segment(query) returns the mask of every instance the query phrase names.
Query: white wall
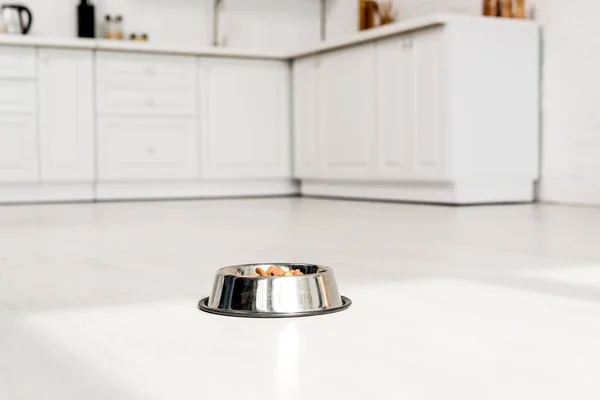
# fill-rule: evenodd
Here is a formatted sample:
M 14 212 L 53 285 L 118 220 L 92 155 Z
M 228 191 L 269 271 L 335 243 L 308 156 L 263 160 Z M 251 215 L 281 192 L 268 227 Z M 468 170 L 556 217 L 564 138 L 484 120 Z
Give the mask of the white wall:
M 319 41 L 319 0 L 224 0 L 223 11 L 221 15 L 221 39 L 225 39 L 229 46 L 262 49 L 289 49 L 291 43 L 304 45 Z M 212 33 L 212 0 L 95 0 L 98 22 L 101 23 L 103 15 L 107 13 L 124 15 L 126 32 L 139 31 L 147 32 L 154 43 L 178 43 L 202 45 L 210 45 Z M 31 34 L 52 36 L 69 37 L 76 35 L 76 5 L 80 0 L 23 0 L 33 11 L 35 20 Z
M 481 13 L 481 0 L 394 0 L 398 14 L 398 18 L 407 18 L 424 15 L 437 12 L 456 12 L 477 15 Z M 358 0 L 328 0 L 327 15 L 327 35 L 329 39 L 333 39 L 344 36 L 357 31 L 358 23 Z

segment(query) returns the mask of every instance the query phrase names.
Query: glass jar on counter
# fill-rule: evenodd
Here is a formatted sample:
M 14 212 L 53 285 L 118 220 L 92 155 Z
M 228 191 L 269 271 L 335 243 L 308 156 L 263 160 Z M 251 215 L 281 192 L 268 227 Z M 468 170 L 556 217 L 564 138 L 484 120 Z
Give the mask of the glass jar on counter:
M 105 25 L 104 29 L 106 34 L 104 35 L 106 39 L 117 40 L 124 40 L 123 19 L 122 15 L 116 15 L 114 18 L 110 15 L 105 15 Z
M 115 39 L 119 40 L 123 40 L 125 36 L 124 33 L 124 27 L 123 18 L 120 14 L 115 17 L 114 26 L 114 33 Z

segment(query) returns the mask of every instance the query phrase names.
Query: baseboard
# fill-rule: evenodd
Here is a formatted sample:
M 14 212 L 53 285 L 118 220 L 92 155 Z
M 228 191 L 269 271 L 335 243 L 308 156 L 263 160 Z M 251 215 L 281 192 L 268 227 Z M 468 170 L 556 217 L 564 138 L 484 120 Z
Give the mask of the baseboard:
M 534 182 L 529 180 L 502 182 L 438 182 L 434 183 L 424 182 L 363 182 L 329 181 L 306 180 L 301 182 L 301 194 L 308 196 L 367 199 L 375 200 L 440 204 L 483 204 L 506 203 L 527 203 L 534 201 Z
M 4 204 L 27 203 L 43 203 L 66 202 L 86 202 L 93 201 L 94 197 L 94 189 L 92 183 L 32 183 L 30 184 L 4 184 L 0 185 L 0 203 Z
M 299 185 L 296 181 L 289 179 L 277 179 L 275 180 L 212 181 L 168 182 L 101 182 L 96 185 L 96 199 L 100 201 L 121 200 L 167 199 L 184 199 L 230 197 L 273 196 L 283 196 L 299 194 Z
M 579 205 L 591 205 L 593 206 L 600 205 L 600 181 L 591 179 L 576 179 L 578 178 L 566 179 L 562 178 L 560 179 L 544 178 L 540 185 L 540 202 Z

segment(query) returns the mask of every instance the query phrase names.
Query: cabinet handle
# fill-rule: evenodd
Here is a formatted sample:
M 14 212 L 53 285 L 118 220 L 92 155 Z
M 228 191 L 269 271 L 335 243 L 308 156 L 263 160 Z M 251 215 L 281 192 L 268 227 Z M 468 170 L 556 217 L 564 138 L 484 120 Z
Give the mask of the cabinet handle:
M 154 148 L 149 146 L 149 147 L 146 148 L 146 153 L 149 155 L 155 155 L 156 153 L 154 149 Z
M 153 100 L 151 99 L 147 99 L 146 101 L 146 105 L 151 108 L 154 108 L 155 104 Z
M 153 68 L 149 67 L 145 69 L 147 70 L 146 71 L 147 75 L 152 76 L 154 75 L 154 71 Z

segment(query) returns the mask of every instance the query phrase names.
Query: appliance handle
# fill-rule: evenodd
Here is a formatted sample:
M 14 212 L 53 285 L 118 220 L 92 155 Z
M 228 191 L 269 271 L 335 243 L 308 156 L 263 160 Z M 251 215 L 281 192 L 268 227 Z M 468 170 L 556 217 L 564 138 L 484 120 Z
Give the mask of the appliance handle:
M 18 9 L 19 17 L 22 28 L 22 32 L 23 34 L 27 34 L 30 30 L 32 25 L 33 20 L 33 16 L 31 12 L 28 8 L 23 6 L 19 6 Z M 24 25 L 23 16 L 23 12 L 27 13 L 27 18 L 28 22 L 26 26 Z

